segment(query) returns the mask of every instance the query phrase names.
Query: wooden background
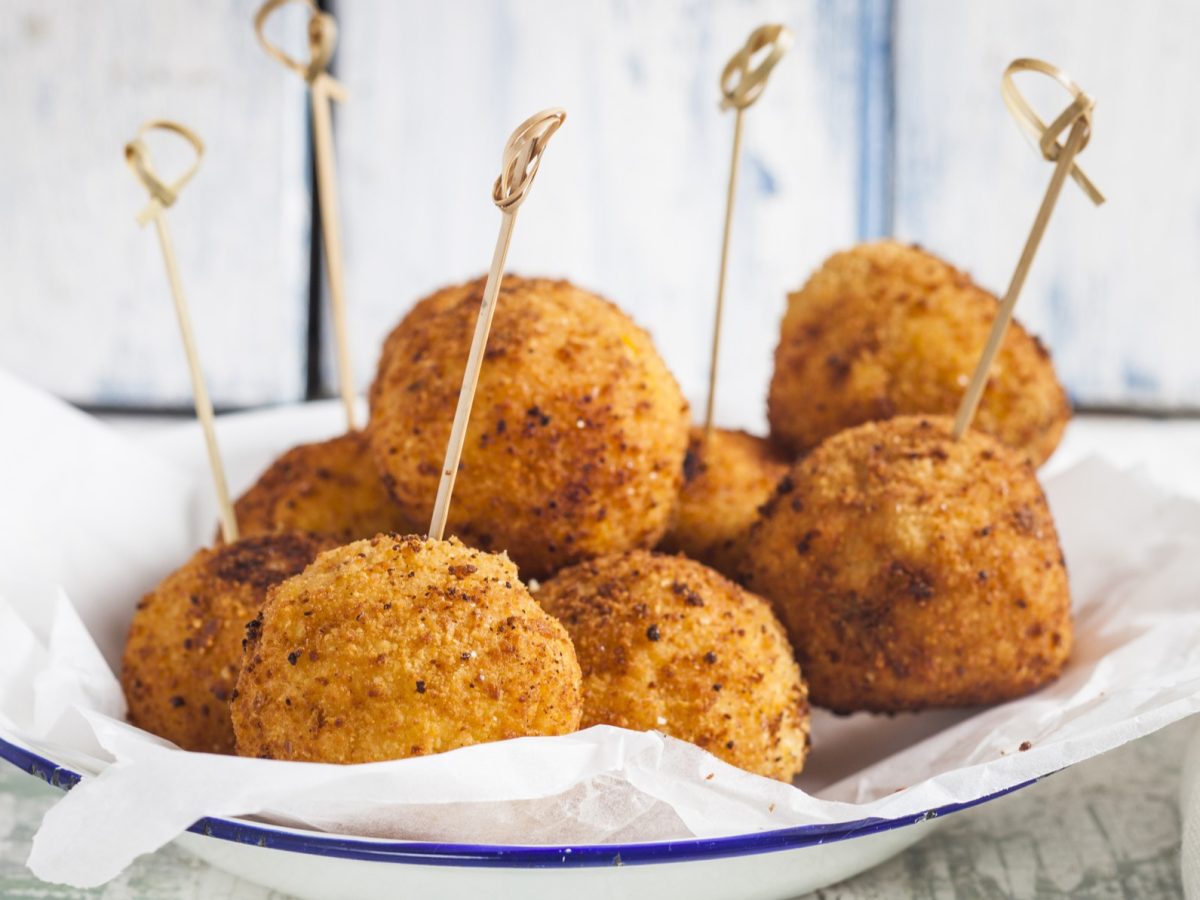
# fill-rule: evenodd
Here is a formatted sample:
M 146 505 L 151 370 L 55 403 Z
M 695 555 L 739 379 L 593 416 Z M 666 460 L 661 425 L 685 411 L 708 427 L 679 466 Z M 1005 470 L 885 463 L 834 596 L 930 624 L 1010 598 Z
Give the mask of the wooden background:
M 351 318 L 359 386 L 366 387 L 384 333 L 420 295 L 486 269 L 499 219 L 489 197 L 504 138 L 525 115 L 548 104 L 567 106 L 570 120 L 553 142 L 518 229 L 509 268 L 522 273 L 566 276 L 613 298 L 650 329 L 694 404 L 702 402 L 732 118 L 717 110 L 716 76 L 751 28 L 765 21 L 787 21 L 798 40 L 748 117 L 731 264 L 719 415 L 727 423 L 758 426 L 784 299 L 828 253 L 861 239 L 891 233 L 933 248 L 999 291 L 1008 278 L 1050 171 L 1012 123 L 999 98 L 999 73 L 1013 56 L 1040 55 L 1065 67 L 1098 100 L 1094 136 L 1082 163 L 1111 200 L 1097 211 L 1069 182 L 1017 314 L 1048 342 L 1074 399 L 1083 405 L 1177 411 L 1200 409 L 1200 303 L 1200 172 L 1197 168 L 1200 7 L 1188 1 L 1064 0 L 980 5 L 938 0 L 846 0 L 736 3 L 518 0 L 490 3 L 342 0 L 332 4 L 342 33 L 334 68 L 353 96 L 336 114 Z M 209 144 L 204 166 L 170 215 L 212 393 L 221 407 L 282 403 L 330 393 L 329 336 L 309 259 L 312 217 L 305 94 L 301 81 L 260 52 L 249 24 L 257 2 L 0 0 L 0 366 L 87 407 L 187 408 L 188 388 L 156 241 L 133 222 L 144 195 L 122 164 L 121 147 L 146 117 L 169 116 L 194 126 Z M 305 15 L 298 8 L 276 23 L 274 38 L 299 51 Z M 1052 89 L 1033 96 L 1047 118 L 1066 104 Z

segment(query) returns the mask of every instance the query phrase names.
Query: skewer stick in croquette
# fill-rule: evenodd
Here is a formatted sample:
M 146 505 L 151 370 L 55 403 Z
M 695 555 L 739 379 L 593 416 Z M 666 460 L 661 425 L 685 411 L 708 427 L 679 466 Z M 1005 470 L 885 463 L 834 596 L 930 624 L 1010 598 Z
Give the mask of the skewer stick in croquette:
M 764 25 L 755 30 L 741 49 L 730 59 L 722 73 L 720 83 L 723 98 L 720 105 L 722 110 L 733 108 L 735 112 L 734 131 L 718 279 L 715 317 L 712 342 L 709 382 L 705 416 L 705 436 L 712 433 L 715 391 L 731 225 L 741 151 L 743 112 L 758 99 L 772 70 L 792 44 L 792 34 L 784 25 Z M 749 68 L 752 56 L 763 51 L 768 53 L 754 69 Z
M 541 157 L 550 138 L 565 121 L 566 112 L 558 108 L 550 108 L 535 114 L 522 123 L 510 136 L 504 147 L 501 173 L 494 184 L 493 201 L 501 211 L 502 220 L 490 270 L 487 279 L 465 370 L 434 506 L 429 532 L 431 538 L 442 540 L 445 528 L 452 494 L 486 345 L 518 209 L 526 196 L 540 165 Z
M 254 26 L 260 43 L 269 55 L 305 79 L 310 89 L 315 166 L 323 243 L 327 268 L 340 392 L 346 415 L 348 431 L 357 430 L 353 368 L 350 355 L 346 308 L 340 220 L 331 114 L 331 101 L 343 102 L 348 98 L 344 87 L 328 73 L 327 68 L 336 46 L 337 30 L 334 18 L 318 9 L 314 0 L 301 0 L 311 11 L 308 27 L 310 57 L 307 63 L 296 60 L 266 39 L 264 31 L 265 22 L 274 11 L 294 0 L 268 0 L 255 15 Z
M 582 676 L 568 631 L 536 603 L 508 557 L 467 547 L 453 537 L 443 540 L 450 500 L 516 214 L 537 171 L 546 143 L 566 118 L 564 111 L 552 108 L 527 119 L 509 138 L 492 198 L 504 216 L 460 391 L 428 537 L 380 534 L 321 555 L 304 572 L 273 589 L 246 641 L 244 661 L 229 709 L 240 755 L 334 763 L 359 763 L 436 753 L 483 742 L 532 735 L 566 734 L 577 729 L 582 712 Z
M 1006 105 L 1023 129 L 1036 139 L 1045 159 L 1057 163 L 1005 296 L 1002 301 L 981 358 L 959 406 L 953 428 L 953 435 L 956 440 L 969 428 L 987 382 L 990 369 L 1006 333 L 1015 305 L 1068 173 L 1072 176 L 1095 205 L 1103 204 L 1104 197 L 1075 163 L 1075 158 L 1090 140 L 1093 99 L 1079 88 L 1063 71 L 1052 65 L 1035 59 L 1017 59 L 1009 65 L 1002 78 L 1002 95 Z M 1047 127 L 1015 87 L 1013 75 L 1021 71 L 1031 71 L 1050 75 L 1072 94 L 1074 102 Z M 1065 145 L 1059 144 L 1059 137 L 1069 126 L 1070 130 Z
M 507 551 L 526 577 L 546 578 L 558 569 L 594 556 L 653 546 L 667 530 L 678 505 L 688 438 L 689 407 L 649 335 L 612 303 L 566 281 L 505 275 L 501 283 L 445 529 L 467 544 L 484 550 Z M 486 285 L 486 271 L 478 279 L 441 289 L 418 302 L 387 337 L 371 392 L 370 449 L 385 486 L 405 515 L 426 530 L 437 494 L 456 407 Z
M 238 531 L 215 434 L 212 403 L 207 391 L 199 361 L 186 300 L 170 235 L 165 218 L 165 209 L 175 202 L 181 189 L 195 175 L 204 152 L 203 142 L 193 131 L 177 123 L 155 119 L 143 125 L 134 140 L 125 146 L 126 163 L 151 196 L 150 204 L 136 217 L 141 226 L 152 220 L 156 227 L 172 294 L 193 389 L 195 411 L 202 426 L 218 504 L 223 538 L 228 544 L 238 539 Z M 171 184 L 165 183 L 153 168 L 144 138 L 152 130 L 167 131 L 180 136 L 190 144 L 195 152 L 195 158 L 191 166 Z

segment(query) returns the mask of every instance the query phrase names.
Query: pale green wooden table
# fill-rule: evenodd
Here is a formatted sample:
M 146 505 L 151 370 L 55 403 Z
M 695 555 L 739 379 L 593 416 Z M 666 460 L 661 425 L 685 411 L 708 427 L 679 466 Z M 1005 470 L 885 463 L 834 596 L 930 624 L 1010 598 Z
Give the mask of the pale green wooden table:
M 893 897 L 942 898 L 1037 898 L 1172 898 L 1181 896 L 1179 865 L 1180 817 L 1177 803 L 1181 761 L 1187 741 L 1197 726 L 1192 719 L 1050 778 L 1037 785 L 978 808 L 953 815 L 932 836 L 900 856 L 863 875 L 814 895 L 825 900 L 873 900 Z M 34 830 L 59 792 L 38 780 L 7 766 L 0 770 L 0 898 L 139 900 L 204 900 L 215 898 L 263 900 L 282 896 L 220 872 L 171 847 L 141 859 L 117 879 L 99 890 L 81 891 L 37 882 L 24 866 Z

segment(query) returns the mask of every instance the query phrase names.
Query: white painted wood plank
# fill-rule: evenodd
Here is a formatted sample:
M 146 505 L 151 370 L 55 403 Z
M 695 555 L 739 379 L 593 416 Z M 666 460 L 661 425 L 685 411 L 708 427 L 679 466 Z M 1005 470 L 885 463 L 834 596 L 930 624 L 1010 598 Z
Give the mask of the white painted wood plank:
M 1051 5 L 1031 0 L 982 5 L 924 0 L 905 0 L 898 6 L 896 43 L 897 101 L 896 197 L 897 232 L 943 253 L 995 290 L 1004 290 L 1052 169 L 1019 133 L 1000 100 L 999 79 L 1005 65 L 1017 56 L 1039 56 L 1065 68 L 1097 101 L 1092 142 L 1080 158 L 1084 168 L 1110 199 L 1098 210 L 1068 181 L 1016 313 L 1052 347 L 1059 370 L 1076 399 L 1092 403 L 1200 407 L 1200 305 L 1196 302 L 1200 271 L 1200 171 L 1194 160 L 1200 141 L 1200 58 L 1194 51 L 1200 32 L 1200 6 L 1185 0 L 1157 2 L 1065 0 Z M 1066 106 L 1066 93 L 1032 75 L 1024 83 L 1047 121 Z
M 180 0 L 112 2 L 8 0 L 0 19 L 0 252 L 0 366 L 73 400 L 105 404 L 187 404 L 191 396 L 154 229 L 139 229 L 133 219 L 147 198 L 122 161 L 123 146 L 146 118 L 172 117 L 195 128 L 209 145 L 204 164 L 169 215 L 211 393 L 219 404 L 250 404 L 299 398 L 302 394 L 306 319 L 308 216 L 303 83 L 266 57 L 256 44 L 250 22 L 257 0 L 197 4 Z M 290 22 L 302 42 L 303 15 Z
M 337 70 L 353 97 L 337 114 L 338 138 L 343 188 L 348 296 L 360 386 L 369 383 L 384 334 L 419 297 L 442 285 L 486 272 L 499 220 L 489 196 L 505 137 L 525 116 L 547 105 L 563 105 L 570 115 L 544 158 L 537 185 L 522 210 L 508 268 L 519 273 L 564 276 L 610 297 L 651 331 L 696 410 L 703 402 L 733 116 L 718 110 L 718 73 L 754 27 L 768 21 L 786 21 L 796 33 L 796 45 L 775 72 L 762 99 L 748 112 L 731 262 L 718 417 L 724 422 L 760 428 L 785 292 L 798 286 L 825 254 L 854 240 L 856 224 L 858 44 L 857 7 L 757 1 L 739 4 L 623 3 L 564 4 L 543 0 L 475 5 L 359 0 L 337 5 L 341 36 Z

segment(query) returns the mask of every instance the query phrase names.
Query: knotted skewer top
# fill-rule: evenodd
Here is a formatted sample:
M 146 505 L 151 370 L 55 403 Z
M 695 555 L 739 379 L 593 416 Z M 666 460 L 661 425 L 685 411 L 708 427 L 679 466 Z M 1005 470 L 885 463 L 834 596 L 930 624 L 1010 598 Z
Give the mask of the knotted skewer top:
M 745 44 L 729 61 L 721 74 L 720 85 L 723 97 L 720 105 L 722 109 L 745 109 L 755 102 L 764 90 L 769 75 L 793 43 L 792 33 L 786 26 L 779 24 L 769 24 L 760 27 L 750 34 Z M 750 65 L 753 56 L 763 50 L 768 50 L 767 55 L 751 70 Z
M 473 337 L 465 368 L 435 501 L 428 536 L 440 540 L 444 535 L 454 486 L 461 459 L 475 393 L 477 389 L 487 341 L 495 311 L 506 259 L 516 221 L 516 211 L 525 198 L 537 173 L 543 153 L 551 137 L 565 121 L 566 111 L 560 108 L 550 108 L 537 113 L 520 124 L 509 137 L 503 150 L 501 172 L 493 187 L 493 200 L 502 213 L 500 229 L 485 286 Z
M 151 196 L 150 204 L 136 216 L 138 224 L 145 225 L 159 209 L 169 208 L 176 201 L 181 190 L 196 173 L 204 153 L 204 144 L 200 137 L 190 129 L 178 123 L 166 120 L 151 120 L 140 127 L 135 138 L 125 145 L 125 162 Z M 149 150 L 144 139 L 149 132 L 155 130 L 165 131 L 178 135 L 188 142 L 195 152 L 195 157 L 189 167 L 176 179 L 168 183 L 157 173 L 150 159 Z
M 137 217 L 138 224 L 155 223 L 168 280 L 178 320 L 184 352 L 192 384 L 195 409 L 203 431 L 220 514 L 222 534 L 228 544 L 238 539 L 238 530 L 215 433 L 213 408 L 204 381 L 184 292 L 164 210 L 174 204 L 181 189 L 196 173 L 204 152 L 204 143 L 195 132 L 180 124 L 164 120 L 152 120 L 142 125 L 134 139 L 125 145 L 124 155 L 127 165 L 150 194 L 150 203 Z M 153 130 L 167 131 L 182 137 L 195 152 L 195 158 L 179 177 L 168 183 L 154 169 L 144 137 Z
M 330 15 L 319 10 L 314 0 L 268 0 L 257 12 L 254 21 L 255 31 L 260 44 L 270 56 L 303 78 L 311 85 L 322 84 L 331 97 L 342 102 L 346 97 L 346 93 L 342 85 L 327 72 L 337 43 L 337 27 L 335 19 Z M 307 29 L 309 46 L 309 61 L 303 62 L 291 56 L 265 37 L 265 23 L 274 12 L 285 5 L 293 2 L 300 2 L 310 10 L 310 16 Z
M 1103 204 L 1104 197 L 1076 163 L 1077 154 L 1087 145 L 1091 132 L 1091 115 L 1095 102 L 1059 68 L 1040 60 L 1021 58 L 1010 63 L 1003 74 L 1001 88 L 1004 102 L 1022 129 L 1035 140 L 1045 159 L 1056 163 L 1051 178 L 1004 297 L 1000 301 L 998 310 L 977 366 L 958 407 L 952 433 L 958 440 L 970 426 L 987 383 L 988 376 L 1012 317 L 1014 308 L 1066 178 L 1069 173 L 1095 205 Z M 1013 75 L 1022 71 L 1033 71 L 1050 76 L 1072 94 L 1072 103 L 1047 127 L 1015 87 Z M 1066 142 L 1060 145 L 1058 138 L 1068 131 Z
M 1037 145 L 1046 161 L 1056 162 L 1065 148 L 1058 139 L 1080 119 L 1084 124 L 1084 131 L 1077 152 L 1086 148 L 1091 136 L 1091 122 L 1094 100 L 1075 83 L 1064 71 L 1049 63 L 1031 58 L 1019 58 L 1009 64 L 1002 77 L 1001 91 L 1004 103 L 1021 128 Z M 1072 95 L 1072 102 L 1048 127 L 1016 87 L 1014 74 L 1025 71 L 1035 72 L 1050 76 Z M 1096 206 L 1105 202 L 1104 196 L 1076 163 L 1071 161 L 1070 175 Z
M 493 200 L 503 213 L 513 211 L 522 203 L 538 171 L 542 155 L 549 140 L 565 121 L 566 111 L 560 108 L 550 108 L 536 113 L 519 125 L 509 137 L 503 149 L 501 171 L 493 187 Z

